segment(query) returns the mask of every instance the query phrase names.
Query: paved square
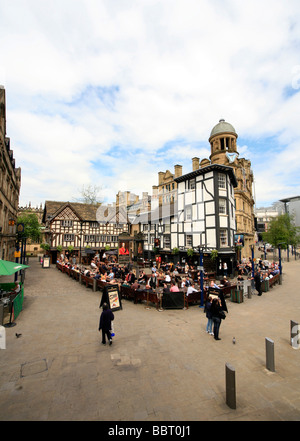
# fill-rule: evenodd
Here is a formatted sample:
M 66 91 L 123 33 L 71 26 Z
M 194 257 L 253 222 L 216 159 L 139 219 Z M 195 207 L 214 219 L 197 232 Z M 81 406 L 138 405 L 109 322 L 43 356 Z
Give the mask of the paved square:
M 293 261 L 284 264 L 283 284 L 260 296 L 256 295 L 240 304 L 228 302 L 228 314 L 220 329 L 221 341 L 216 341 L 205 332 L 206 318 L 202 308 L 193 305 L 187 310 L 166 310 L 160 313 L 153 307 L 146 309 L 145 304 L 134 304 L 123 299 L 123 309 L 115 312 L 115 335 L 112 346 L 101 346 L 101 336 L 98 331 L 101 291 L 94 292 L 58 271 L 55 266 L 44 270 L 35 259 L 31 259 L 25 282 L 25 295 L 23 309 L 16 321 L 16 327 L 6 329 L 6 349 L 0 351 L 0 420 L 53 420 L 154 421 L 241 420 L 300 420 L 300 382 L 299 373 L 300 351 L 293 349 L 290 343 L 290 320 L 300 323 L 300 300 L 297 274 L 300 268 L 300 261 Z M 226 406 L 225 363 L 232 365 L 236 372 L 236 410 Z M 275 373 L 266 369 L 265 337 L 274 341 L 275 353 Z M 15 332 L 21 333 L 22 337 L 16 338 Z M 231 343 L 234 336 L 237 344 Z

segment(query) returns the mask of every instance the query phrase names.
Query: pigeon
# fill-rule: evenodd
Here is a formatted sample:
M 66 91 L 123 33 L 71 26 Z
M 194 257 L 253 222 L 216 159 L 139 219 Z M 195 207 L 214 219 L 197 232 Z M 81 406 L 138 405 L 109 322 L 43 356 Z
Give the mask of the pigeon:
M 22 336 L 22 334 L 21 333 L 17 334 L 19 333 L 14 334 L 16 335 L 16 338 L 18 338 Z
M 234 336 L 232 342 L 234 345 L 236 342 L 236 340 Z

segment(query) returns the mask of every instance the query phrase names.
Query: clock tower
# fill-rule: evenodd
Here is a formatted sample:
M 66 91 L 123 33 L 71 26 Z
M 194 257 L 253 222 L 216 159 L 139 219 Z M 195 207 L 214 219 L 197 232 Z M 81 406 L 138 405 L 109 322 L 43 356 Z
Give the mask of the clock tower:
M 233 126 L 221 118 L 218 123 L 213 127 L 209 139 L 211 150 L 210 160 L 211 164 L 219 164 L 229 166 L 233 168 L 238 184 L 234 191 L 236 210 L 236 234 L 244 236 L 244 244 L 239 257 L 251 258 L 251 247 L 255 242 L 254 209 L 254 202 L 252 189 L 253 183 L 253 174 L 250 161 L 244 158 L 240 158 L 237 149 L 237 140 L 238 136 Z

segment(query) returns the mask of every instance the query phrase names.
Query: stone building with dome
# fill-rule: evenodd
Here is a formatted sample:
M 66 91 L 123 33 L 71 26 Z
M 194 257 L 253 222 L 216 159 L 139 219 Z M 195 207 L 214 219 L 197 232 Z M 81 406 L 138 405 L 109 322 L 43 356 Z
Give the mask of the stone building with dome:
M 246 257 L 251 257 L 251 247 L 255 242 L 254 204 L 253 191 L 253 173 L 250 160 L 244 158 L 240 158 L 237 149 L 237 141 L 238 135 L 233 126 L 221 118 L 218 123 L 214 126 L 210 134 L 209 141 L 211 148 L 211 153 L 209 160 L 211 164 L 219 164 L 229 166 L 233 168 L 237 181 L 238 186 L 234 189 L 236 222 L 236 236 L 240 238 L 243 246 L 238 248 L 239 258 Z

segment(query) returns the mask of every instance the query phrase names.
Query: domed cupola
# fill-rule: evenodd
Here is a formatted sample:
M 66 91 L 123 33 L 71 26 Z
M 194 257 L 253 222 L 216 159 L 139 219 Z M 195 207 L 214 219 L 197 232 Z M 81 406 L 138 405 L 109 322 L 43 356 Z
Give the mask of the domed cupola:
M 234 128 L 231 124 L 227 122 L 223 119 L 220 119 L 218 124 L 214 126 L 211 132 L 209 140 L 211 147 L 211 153 L 210 157 L 211 163 L 228 164 L 234 162 L 238 155 L 237 150 L 236 140 L 238 136 Z

